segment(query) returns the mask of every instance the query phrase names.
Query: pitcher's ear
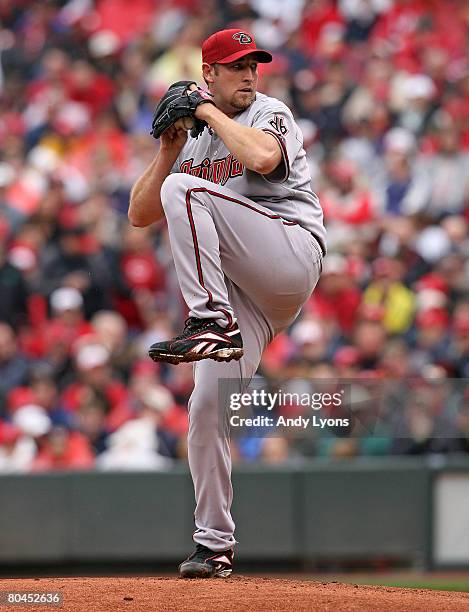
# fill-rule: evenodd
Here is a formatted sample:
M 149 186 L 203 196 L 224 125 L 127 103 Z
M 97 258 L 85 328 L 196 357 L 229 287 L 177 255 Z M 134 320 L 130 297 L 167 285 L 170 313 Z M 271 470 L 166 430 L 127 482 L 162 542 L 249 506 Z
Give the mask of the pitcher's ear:
M 215 66 L 204 62 L 202 65 L 202 72 L 204 80 L 205 81 L 207 85 L 214 82 Z

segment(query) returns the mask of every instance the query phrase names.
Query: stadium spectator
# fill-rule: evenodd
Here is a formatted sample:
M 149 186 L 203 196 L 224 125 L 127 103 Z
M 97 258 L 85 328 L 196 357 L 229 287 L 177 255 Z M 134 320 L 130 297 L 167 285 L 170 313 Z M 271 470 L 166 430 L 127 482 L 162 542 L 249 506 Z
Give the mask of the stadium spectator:
M 27 291 L 23 276 L 18 268 L 7 260 L 7 255 L 5 251 L 4 246 L 0 243 L 0 293 L 2 297 L 0 304 L 0 320 L 12 326 L 17 326 L 24 323 L 27 317 Z
M 401 282 L 404 274 L 404 268 L 401 262 L 396 259 L 384 258 L 377 258 L 372 264 L 373 278 L 363 294 L 363 306 L 374 306 L 380 308 L 381 312 L 380 318 L 385 329 L 391 334 L 407 332 L 412 322 L 414 310 L 414 294 Z
M 32 466 L 32 471 L 40 472 L 54 470 L 71 470 L 75 469 L 82 470 L 91 469 L 94 465 L 95 459 L 90 442 L 85 436 L 75 431 L 70 431 L 62 427 L 53 427 L 39 448 L 37 455 L 33 461 Z
M 12 390 L 23 385 L 27 381 L 27 377 L 29 372 L 29 366 L 28 362 L 18 349 L 17 339 L 12 328 L 7 323 L 0 323 L 0 391 L 2 404 L 4 407 L 4 401 L 7 394 Z
M 436 128 L 436 152 L 422 157 L 416 170 L 416 176 L 414 188 L 408 195 L 406 200 L 406 214 L 419 214 L 438 220 L 449 214 L 459 214 L 463 212 L 469 197 L 469 156 L 461 150 L 461 137 L 460 130 L 454 125 L 440 119 L 441 125 Z
M 108 449 L 101 454 L 97 461 L 97 467 L 102 470 L 115 469 L 130 470 L 134 469 L 141 470 L 162 469 L 170 465 L 169 457 L 178 457 L 178 438 L 165 429 L 162 424 L 165 414 L 173 407 L 173 399 L 171 394 L 166 388 L 154 386 L 148 389 L 138 401 L 135 418 L 126 422 L 110 435 L 108 442 Z
M 414 188 L 415 155 L 416 141 L 411 133 L 401 128 L 392 128 L 386 135 L 384 141 L 383 166 L 384 175 L 381 183 L 378 187 L 378 191 L 384 199 L 381 207 L 386 214 L 393 215 L 402 215 L 406 209 L 408 194 L 411 194 Z
M 334 328 L 336 332 L 348 335 L 353 329 L 357 319 L 357 314 L 361 299 L 361 294 L 354 280 L 348 273 L 347 260 L 340 254 L 330 254 L 324 261 L 323 272 L 317 287 L 306 306 L 307 310 L 318 315 L 324 321 Z
M 0 474 L 18 473 L 29 472 L 32 467 L 32 463 L 37 450 L 33 439 L 29 436 L 25 436 L 18 427 L 10 423 L 0 422 Z
M 103 345 L 88 342 L 76 348 L 74 359 L 77 374 L 77 380 L 66 387 L 62 394 L 62 401 L 65 409 L 74 412 L 88 398 L 97 394 L 106 400 L 106 426 L 109 431 L 113 431 L 133 415 L 130 403 L 129 393 L 126 387 L 115 375 L 109 362 L 110 357 L 109 352 Z

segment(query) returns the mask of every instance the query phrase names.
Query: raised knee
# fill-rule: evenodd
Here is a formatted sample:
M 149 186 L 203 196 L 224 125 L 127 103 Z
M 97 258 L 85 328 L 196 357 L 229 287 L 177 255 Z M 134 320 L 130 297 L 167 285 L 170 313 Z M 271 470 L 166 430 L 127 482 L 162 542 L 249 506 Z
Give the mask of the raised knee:
M 167 176 L 162 185 L 160 194 L 161 196 L 161 201 L 166 214 L 173 213 L 182 205 L 185 209 L 187 192 L 192 188 L 197 187 L 196 177 L 193 176 L 186 173 L 174 173 Z
M 178 178 L 180 173 L 175 173 L 167 176 L 163 182 L 161 188 L 160 195 L 162 204 L 164 209 L 170 204 L 173 205 L 174 202 L 181 199 L 181 189 L 182 181 Z

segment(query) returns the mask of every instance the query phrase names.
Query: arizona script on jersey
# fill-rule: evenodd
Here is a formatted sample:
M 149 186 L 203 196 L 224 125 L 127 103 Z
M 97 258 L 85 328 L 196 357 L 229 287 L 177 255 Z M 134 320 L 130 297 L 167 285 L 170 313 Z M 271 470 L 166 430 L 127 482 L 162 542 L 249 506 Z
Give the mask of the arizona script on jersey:
M 202 178 L 217 184 L 225 185 L 228 179 L 243 175 L 245 167 L 230 153 L 227 157 L 211 161 L 207 156 L 199 165 L 193 166 L 194 159 L 185 160 L 180 165 L 180 172 L 187 173 Z

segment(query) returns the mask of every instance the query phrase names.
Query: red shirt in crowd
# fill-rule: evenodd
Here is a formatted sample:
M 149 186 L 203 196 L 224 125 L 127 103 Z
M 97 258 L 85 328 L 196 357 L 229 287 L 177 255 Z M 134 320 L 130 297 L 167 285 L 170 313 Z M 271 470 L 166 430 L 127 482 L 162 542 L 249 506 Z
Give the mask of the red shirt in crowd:
M 323 319 L 332 319 L 336 321 L 340 327 L 342 332 L 347 334 L 352 331 L 356 321 L 358 311 L 361 301 L 361 293 L 356 287 L 348 287 L 328 295 L 321 290 L 320 283 L 314 291 L 310 299 L 306 305 L 307 310 L 313 312 Z
M 130 396 L 128 391 L 124 384 L 117 380 L 111 380 L 106 386 L 103 391 L 111 411 L 106 414 L 105 426 L 110 431 L 114 431 L 134 415 L 130 405 Z M 72 411 L 78 410 L 80 406 L 89 390 L 88 386 L 80 382 L 76 382 L 68 386 L 64 391 L 62 395 L 62 402 L 65 409 Z
M 32 471 L 64 470 L 69 469 L 90 469 L 94 467 L 94 453 L 88 439 L 82 434 L 78 432 L 72 432 L 64 431 L 59 434 L 52 433 L 52 439 L 47 439 L 35 458 L 32 465 Z M 54 435 L 59 435 L 61 439 L 54 442 L 53 439 Z

